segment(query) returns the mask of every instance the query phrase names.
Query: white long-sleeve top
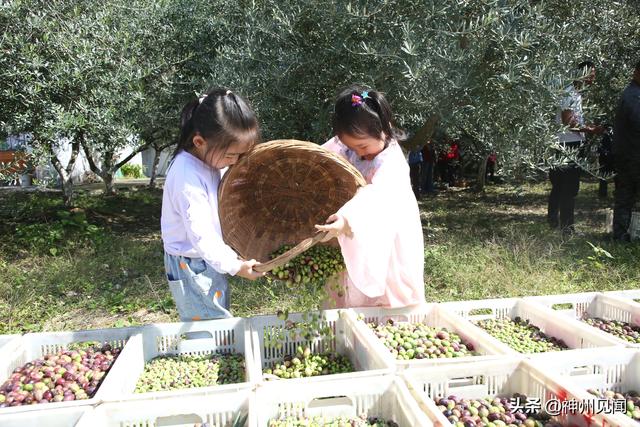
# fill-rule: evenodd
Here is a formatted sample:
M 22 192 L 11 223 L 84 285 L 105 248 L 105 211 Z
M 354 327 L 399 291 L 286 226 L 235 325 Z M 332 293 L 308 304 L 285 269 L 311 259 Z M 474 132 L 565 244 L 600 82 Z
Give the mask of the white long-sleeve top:
M 170 167 L 164 184 L 161 219 L 161 230 L 164 249 L 168 254 L 192 258 L 200 257 L 218 272 L 234 275 L 239 271 L 242 262 L 235 251 L 223 241 L 218 210 L 218 189 L 221 178 L 221 171 L 210 167 L 188 152 L 182 151 L 177 154 Z

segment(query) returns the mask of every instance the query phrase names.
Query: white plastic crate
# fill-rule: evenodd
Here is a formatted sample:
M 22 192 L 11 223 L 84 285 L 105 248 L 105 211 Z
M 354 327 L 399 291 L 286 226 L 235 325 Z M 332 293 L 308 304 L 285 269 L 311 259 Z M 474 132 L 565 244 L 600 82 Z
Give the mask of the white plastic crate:
M 606 295 L 610 295 L 621 298 L 633 300 L 636 302 L 640 302 L 640 289 L 629 289 L 631 290 L 626 290 L 612 291 L 602 292 Z
M 546 373 L 555 377 L 561 376 L 579 388 L 584 399 L 595 398 L 586 390 L 595 389 L 602 391 L 609 390 L 624 393 L 632 390 L 640 391 L 640 352 L 635 349 L 626 348 L 612 352 L 606 349 L 595 349 L 585 354 L 579 359 L 573 358 L 563 354 L 559 354 L 551 360 L 547 361 L 539 368 L 544 368 Z M 639 426 L 638 424 L 624 414 L 616 414 L 608 417 L 615 425 Z
M 546 402 L 554 400 L 552 404 L 565 400 L 580 400 L 585 394 L 572 383 L 561 379 L 556 380 L 547 375 L 529 361 L 519 358 L 506 358 L 501 360 L 478 362 L 461 365 L 454 365 L 409 369 L 404 371 L 402 375 L 420 406 L 436 426 L 450 426 L 451 424 L 438 408 L 433 399 L 454 395 L 458 397 L 470 399 L 482 399 L 486 397 L 510 398 L 515 393 L 525 394 L 528 398 L 540 399 L 541 409 L 552 409 Z M 557 414 L 556 418 L 565 425 L 578 427 L 597 426 L 603 427 L 601 423 L 603 417 L 596 421 L 589 421 L 581 414 L 566 414 Z M 550 415 L 556 415 L 555 411 L 549 410 Z
M 507 354 L 516 355 L 521 354 L 496 338 L 495 338 L 483 329 L 473 323 L 483 319 L 502 318 L 512 318 L 519 317 L 538 327 L 541 331 L 550 336 L 563 340 L 570 350 L 525 354 L 531 358 L 547 358 L 559 353 L 569 352 L 578 357 L 584 349 L 621 346 L 620 342 L 579 321 L 561 315 L 548 308 L 523 299 L 513 298 L 507 299 L 494 299 L 459 302 L 450 305 L 442 304 L 444 310 L 450 309 L 459 315 L 469 320 L 469 335 L 484 334 L 492 341 L 494 346 L 501 349 Z
M 9 345 L 18 341 L 21 336 L 22 335 L 16 334 L 12 334 L 10 335 L 0 335 L 0 350 L 2 350 L 3 349 L 5 345 Z
M 85 414 L 75 426 L 79 427 L 192 427 L 197 423 L 208 422 L 211 427 L 233 427 L 235 419 L 245 417 L 248 421 L 250 402 L 252 398 L 251 390 L 245 386 L 240 386 L 224 389 L 202 389 L 186 392 L 183 396 L 163 397 L 157 396 L 139 400 L 102 403 Z M 241 424 L 237 427 L 242 427 L 247 424 Z
M 109 342 L 112 346 L 123 347 L 122 351 L 113 364 L 92 398 L 84 400 L 27 405 L 3 408 L 0 409 L 0 425 L 2 425 L 3 415 L 23 412 L 92 405 L 99 403 L 105 394 L 117 381 L 118 372 L 126 369 L 123 361 L 131 347 L 128 342 L 139 332 L 139 328 L 126 328 L 86 330 L 73 332 L 55 332 L 33 333 L 24 335 L 0 352 L 0 385 L 10 376 L 14 369 L 23 365 L 28 362 L 42 357 L 47 354 L 55 353 L 66 348 L 69 344 L 90 341 Z
M 37 427 L 41 426 L 52 427 L 71 427 L 75 426 L 83 415 L 89 412 L 93 408 L 90 406 L 77 406 L 75 407 L 61 408 L 50 410 L 32 411 L 0 415 L 0 425 L 3 427 Z
M 255 402 L 251 411 L 252 427 L 266 427 L 270 420 L 289 416 L 314 417 L 312 416 L 331 417 L 345 416 L 352 417 L 363 415 L 369 417 L 381 417 L 387 420 L 393 420 L 401 427 L 429 427 L 433 425 L 428 418 L 420 409 L 416 401 L 400 378 L 388 375 L 378 376 L 360 377 L 356 379 L 335 379 L 316 382 L 311 386 L 300 383 L 279 382 L 268 388 L 257 388 Z
M 502 348 L 496 347 L 492 341 L 486 339 L 486 335 L 469 333 L 468 322 L 453 313 L 444 310 L 436 304 L 426 304 L 419 306 L 393 309 L 375 308 L 355 308 L 346 312 L 347 319 L 363 331 L 362 334 L 369 343 L 367 347 L 380 354 L 387 359 L 391 365 L 401 370 L 409 367 L 426 366 L 447 363 L 466 363 L 474 361 L 494 359 L 506 354 Z M 444 328 L 459 335 L 464 343 L 471 343 L 481 355 L 452 358 L 397 360 L 369 327 L 367 323 L 385 324 L 389 319 L 395 322 L 422 323 L 430 327 Z M 359 316 L 364 316 L 363 320 L 359 320 Z
M 145 367 L 146 363 L 159 356 L 174 355 L 205 355 L 225 353 L 236 353 L 244 355 L 245 365 L 245 382 L 238 385 L 246 385 L 253 380 L 253 374 L 256 370 L 251 349 L 250 332 L 248 321 L 242 318 L 229 318 L 204 321 L 150 324 L 141 328 L 139 337 L 129 343 L 130 348 L 123 362 L 127 369 L 117 371 L 117 386 L 109 388 L 108 393 L 103 395 L 103 401 L 120 401 L 125 395 L 127 400 L 147 399 L 152 397 L 173 396 L 181 394 L 190 389 L 144 393 L 134 393 L 137 382 Z M 198 388 L 202 390 L 214 388 L 234 388 L 238 386 L 234 384 Z M 187 339 L 185 334 L 191 335 L 197 338 Z
M 287 379 L 264 381 L 259 384 L 270 384 L 278 382 L 314 382 L 328 377 L 333 378 L 354 378 L 367 375 L 391 373 L 393 367 L 390 363 L 388 358 L 384 358 L 380 353 L 372 350 L 369 346 L 369 341 L 364 338 L 361 329 L 354 327 L 346 318 L 345 310 L 325 310 L 314 313 L 320 317 L 319 325 L 330 327 L 333 333 L 333 337 L 323 336 L 308 340 L 300 336 L 293 336 L 285 327 L 286 322 L 275 316 L 257 316 L 249 319 L 251 327 L 252 345 L 256 369 L 255 378 L 262 378 L 262 369 L 271 368 L 277 363 L 281 363 L 285 355 L 295 355 L 298 346 L 308 346 L 313 353 L 319 353 L 329 351 L 335 352 L 349 358 L 356 372 L 295 379 Z M 287 332 L 281 341 L 284 346 L 280 349 L 267 345 L 265 339 L 271 334 L 283 331 Z M 288 315 L 287 322 L 304 322 L 303 314 L 298 313 Z
M 612 294 L 594 293 L 587 293 L 583 294 L 572 294 L 532 297 L 527 300 L 550 308 L 561 307 L 561 310 L 555 310 L 561 313 L 579 320 L 584 316 L 593 317 L 597 317 L 609 320 L 615 320 L 630 323 L 640 327 L 640 304 L 634 302 L 628 299 L 619 297 Z M 583 322 L 579 322 L 589 327 L 593 331 L 601 336 L 605 336 L 614 341 L 618 345 L 622 345 L 635 348 L 640 348 L 640 344 L 633 344 L 627 341 L 590 326 Z

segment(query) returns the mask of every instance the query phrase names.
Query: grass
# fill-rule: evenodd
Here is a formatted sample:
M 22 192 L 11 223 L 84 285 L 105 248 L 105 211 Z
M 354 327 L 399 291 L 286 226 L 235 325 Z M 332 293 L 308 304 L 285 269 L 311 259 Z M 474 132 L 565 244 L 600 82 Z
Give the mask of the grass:
M 87 192 L 78 194 L 76 211 L 64 210 L 59 193 L 0 192 L 0 333 L 9 333 L 125 326 L 178 319 L 163 273 L 163 255 L 159 229 L 161 191 L 122 189 L 116 196 L 106 197 Z M 640 245 L 613 243 L 604 234 L 604 208 L 612 205 L 612 200 L 598 200 L 596 184 L 583 184 L 577 201 L 576 216 L 579 235 L 566 239 L 559 233 L 548 229 L 545 222 L 547 184 L 489 186 L 484 194 L 461 191 L 444 192 L 420 202 L 425 240 L 425 289 L 428 301 L 440 301 L 637 288 L 640 281 Z M 299 311 L 319 303 L 309 295 L 297 297 L 280 284 L 263 281 L 250 282 L 233 278 L 232 283 L 232 311 L 239 316 L 274 313 L 279 309 Z

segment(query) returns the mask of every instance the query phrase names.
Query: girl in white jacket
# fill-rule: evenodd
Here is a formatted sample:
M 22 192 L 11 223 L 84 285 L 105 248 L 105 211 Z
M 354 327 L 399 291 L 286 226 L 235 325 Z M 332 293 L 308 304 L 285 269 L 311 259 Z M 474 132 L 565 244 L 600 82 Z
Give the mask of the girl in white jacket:
M 218 213 L 218 188 L 221 177 L 221 170 L 236 163 L 240 156 L 251 149 L 259 138 L 259 127 L 254 113 L 243 98 L 227 89 L 215 89 L 187 104 L 182 110 L 180 139 L 164 184 L 161 222 L 162 238 L 165 252 L 164 261 L 169 286 L 182 321 L 187 321 L 231 317 L 229 310 L 230 298 L 226 274 L 239 276 L 252 280 L 264 275 L 253 270 L 256 260 L 243 260 L 223 241 Z

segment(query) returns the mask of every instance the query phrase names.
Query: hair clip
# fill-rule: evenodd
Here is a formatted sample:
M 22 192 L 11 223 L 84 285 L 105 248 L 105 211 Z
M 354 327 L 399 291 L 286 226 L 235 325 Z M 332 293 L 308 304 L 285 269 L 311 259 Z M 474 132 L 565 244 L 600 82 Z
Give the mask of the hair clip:
M 207 94 L 202 94 L 199 98 L 199 104 L 203 104 L 202 103 L 207 96 Z
M 361 95 L 356 94 L 352 94 L 351 100 L 353 108 L 354 107 L 361 106 L 365 99 L 370 98 L 372 98 L 368 95 L 368 91 L 363 91 Z

